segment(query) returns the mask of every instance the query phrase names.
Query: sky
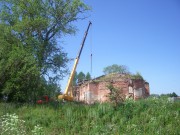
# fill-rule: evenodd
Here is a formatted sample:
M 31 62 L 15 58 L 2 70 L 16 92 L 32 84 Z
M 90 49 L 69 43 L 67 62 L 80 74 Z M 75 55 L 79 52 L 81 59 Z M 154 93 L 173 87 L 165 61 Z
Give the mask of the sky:
M 93 9 L 87 14 L 88 18 L 84 20 L 81 20 L 75 23 L 78 29 L 76 35 L 72 36 L 67 36 L 63 38 L 63 43 L 64 51 L 68 52 L 68 57 L 75 58 L 78 52 L 89 22 L 90 21 L 92 22 L 92 26 L 89 31 L 82 53 L 79 63 L 77 67 L 77 72 L 81 71 L 85 73 L 90 72 L 93 78 L 103 75 L 103 69 L 107 66 L 114 64 L 122 65 L 126 65 L 131 73 L 140 72 L 146 81 L 149 82 L 151 94 L 165 94 L 174 92 L 180 96 L 180 0 L 85 0 L 83 1 Z M 68 75 L 60 82 L 63 90 L 67 83 Z M 69 69 L 71 70 L 74 63 L 72 60 L 68 65 Z M 91 69 L 91 59 L 90 57 L 91 51 L 93 55 L 92 60 L 92 72 Z

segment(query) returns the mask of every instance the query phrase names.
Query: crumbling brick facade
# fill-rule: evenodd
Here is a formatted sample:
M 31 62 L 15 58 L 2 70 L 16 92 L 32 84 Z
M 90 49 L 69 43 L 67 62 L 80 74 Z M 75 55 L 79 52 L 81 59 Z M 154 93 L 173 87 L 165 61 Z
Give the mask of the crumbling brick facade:
M 149 83 L 144 81 L 143 79 L 130 79 L 130 77 L 124 74 L 114 74 L 111 76 L 102 76 L 93 80 L 81 83 L 75 87 L 75 100 L 84 102 L 88 104 L 91 104 L 95 102 L 104 102 L 109 101 L 108 96 L 108 95 L 110 91 L 107 87 L 108 85 L 112 84 L 115 88 L 123 90 L 122 91 L 122 92 L 126 98 L 131 98 L 135 100 L 148 97 L 150 93 L 149 88 Z

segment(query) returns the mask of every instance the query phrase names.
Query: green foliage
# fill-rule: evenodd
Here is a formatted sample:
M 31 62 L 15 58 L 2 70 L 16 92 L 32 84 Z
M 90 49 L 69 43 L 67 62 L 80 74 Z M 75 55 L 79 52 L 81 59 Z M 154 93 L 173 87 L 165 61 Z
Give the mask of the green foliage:
M 8 95 L 9 98 L 8 99 L 9 101 L 13 101 L 22 102 L 30 100 L 32 97 L 36 87 L 38 87 L 39 78 L 40 74 L 39 69 L 37 66 L 37 64 L 33 56 L 26 50 L 22 47 L 18 47 L 14 46 L 11 49 L 11 51 L 4 54 L 4 52 L 2 52 L 5 49 L 2 49 L 1 53 L 2 54 L 0 57 L 2 58 L 0 62 L 0 90 L 3 95 Z M 3 57 L 3 55 L 6 55 L 6 57 Z
M 108 96 L 110 100 L 115 106 L 116 107 L 120 104 L 122 104 L 123 103 L 125 98 L 123 93 L 122 92 L 122 88 L 119 89 L 114 87 L 111 83 L 110 85 L 107 86 L 110 91 L 109 95 Z
M 144 80 L 142 76 L 139 72 L 135 73 L 137 74 L 131 75 L 131 79 L 140 79 Z
M 113 65 L 105 67 L 103 70 L 104 74 L 118 73 L 124 74 L 129 73 L 127 66 L 123 65 L 121 65 L 113 64 Z
M 20 119 L 19 118 L 16 114 L 10 114 L 6 113 L 8 114 L 3 115 L 0 120 L 1 120 L 0 123 L 0 127 L 1 135 L 12 135 L 10 134 L 17 135 L 26 135 L 27 133 L 27 132 L 26 128 L 24 124 L 25 124 L 25 121 Z M 32 134 L 35 135 L 43 135 L 44 133 L 42 127 L 41 127 L 38 125 L 36 125 L 32 131 Z
M 178 95 L 174 92 L 172 93 L 170 93 L 170 97 L 178 97 Z
M 24 126 L 25 122 L 25 121 L 19 119 L 19 117 L 15 114 L 10 114 L 6 113 L 8 114 L 1 116 L 0 127 L 1 135 L 5 135 L 12 134 L 17 135 L 21 134 L 24 135 L 26 134 L 26 130 Z
M 86 74 L 86 80 L 91 80 L 91 76 L 89 72 Z
M 44 134 L 43 129 L 40 125 L 36 125 L 32 131 L 32 134 L 35 135 L 44 135 L 45 133 Z
M 78 76 L 77 80 L 78 78 L 78 82 L 83 82 L 81 81 L 85 80 L 86 77 L 84 73 L 83 72 L 79 72 Z
M 73 86 L 76 86 L 77 84 L 78 76 L 77 72 L 75 72 L 73 80 Z
M 27 134 L 31 134 L 32 130 L 33 130 L 35 125 L 39 125 L 42 127 L 45 134 L 80 134 L 84 135 L 89 134 L 104 134 L 108 135 L 117 134 L 126 134 L 133 135 L 137 134 L 139 135 L 166 134 L 172 134 L 179 135 L 180 113 L 180 102 L 170 103 L 167 99 L 163 98 L 156 99 L 154 98 L 147 98 L 149 99 L 137 101 L 128 100 L 121 105 L 122 106 L 117 106 L 117 109 L 114 109 L 112 105 L 108 103 L 97 104 L 91 105 L 87 105 L 75 103 L 56 104 L 56 108 L 54 105 L 33 106 L 27 105 L 19 106 L 16 104 L 8 104 L 0 103 L 0 117 L 8 113 L 12 114 L 15 113 L 18 115 L 20 119 L 25 121 L 24 125 L 26 128 Z
M 27 48 L 31 50 L 36 59 L 43 75 L 50 71 L 54 73 L 60 75 L 57 77 L 62 77 L 63 73 L 67 73 L 66 67 L 66 63 L 68 62 L 67 54 L 63 52 L 62 47 L 57 46 L 57 42 L 56 38 L 68 34 L 74 34 L 76 31 L 76 27 L 72 25 L 72 22 L 85 18 L 81 16 L 85 12 L 90 9 L 84 3 L 79 0 L 55 0 L 51 1 L 47 0 L 29 0 L 25 1 L 7 0 L 1 0 L 1 11 L 0 16 L 1 22 L 0 22 L 4 29 L 8 29 L 9 32 L 7 37 L 11 36 L 20 41 Z
M 82 82 L 84 80 L 89 80 L 87 81 L 91 80 L 91 76 L 89 72 L 85 75 L 85 73 L 83 73 L 82 71 L 78 73 L 76 71 L 75 73 L 73 81 L 73 84 L 74 86 L 77 85 L 77 82 Z
M 132 79 L 140 79 L 144 80 L 143 76 L 138 72 L 135 74 L 131 74 L 129 71 L 127 66 L 123 65 L 121 65 L 113 64 L 113 65 L 105 67 L 103 70 L 104 74 L 106 75 L 115 73 L 126 74 L 128 75 L 126 76 L 128 76 Z
M 173 93 L 165 94 L 161 94 L 161 97 L 178 97 L 178 96 L 174 91 Z
M 83 73 L 82 71 L 77 74 L 77 78 L 76 78 L 78 82 L 82 82 L 84 80 L 91 80 L 91 76 L 89 72 L 85 75 L 85 73 Z
M 67 53 L 65 53 L 62 46 L 58 44 L 57 38 L 61 37 L 68 34 L 75 34 L 77 29 L 72 23 L 78 20 L 85 18 L 84 13 L 89 10 L 89 7 L 79 0 L 28 0 L 24 1 L 10 0 L 1 0 L 0 3 L 0 48 L 0 98 L 2 99 L 3 96 L 8 95 L 8 101 L 24 102 L 28 102 L 33 99 L 35 101 L 37 96 L 44 93 L 47 93 L 48 90 L 56 91 L 58 88 L 56 81 L 63 78 L 68 72 L 67 65 L 66 65 L 69 60 L 67 57 Z

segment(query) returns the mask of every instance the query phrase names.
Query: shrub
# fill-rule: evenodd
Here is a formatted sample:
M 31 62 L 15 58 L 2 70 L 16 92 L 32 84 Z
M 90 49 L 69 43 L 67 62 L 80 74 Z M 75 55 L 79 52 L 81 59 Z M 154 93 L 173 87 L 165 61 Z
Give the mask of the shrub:
M 111 83 L 109 86 L 107 86 L 110 91 L 109 95 L 108 96 L 110 100 L 115 106 L 116 107 L 120 104 L 124 102 L 125 98 L 123 93 L 122 92 L 122 88 L 119 89 L 114 87 Z

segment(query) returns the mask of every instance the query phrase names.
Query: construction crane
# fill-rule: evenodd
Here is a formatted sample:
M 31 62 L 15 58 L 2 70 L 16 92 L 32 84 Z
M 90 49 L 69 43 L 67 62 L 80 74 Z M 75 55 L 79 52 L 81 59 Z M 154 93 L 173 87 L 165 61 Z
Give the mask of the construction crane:
M 58 96 L 58 99 L 64 100 L 62 99 L 69 101 L 73 101 L 73 95 L 72 84 L 76 69 L 77 65 L 81 55 L 82 50 L 84 46 L 84 45 L 88 32 L 89 29 L 91 24 L 93 23 L 89 22 L 89 24 L 85 33 L 81 46 L 78 54 L 75 60 L 74 65 L 72 69 L 71 73 L 69 77 L 68 82 L 66 86 L 66 88 L 64 92 L 64 94 Z

